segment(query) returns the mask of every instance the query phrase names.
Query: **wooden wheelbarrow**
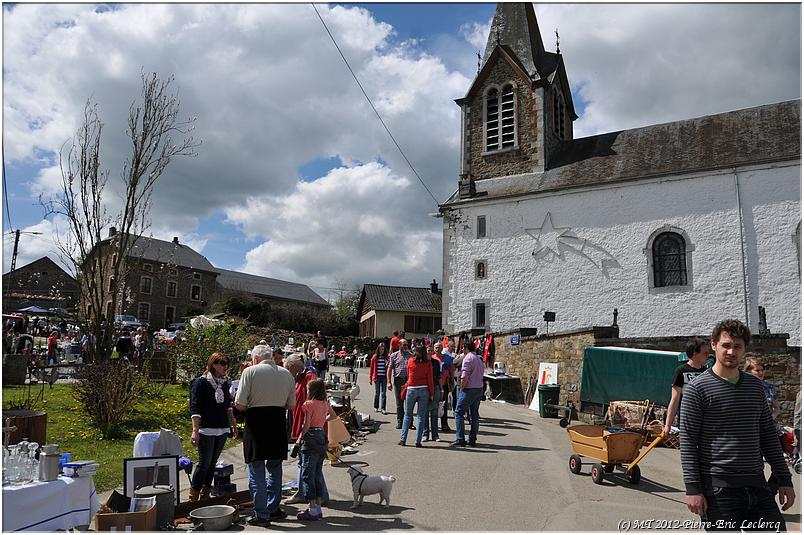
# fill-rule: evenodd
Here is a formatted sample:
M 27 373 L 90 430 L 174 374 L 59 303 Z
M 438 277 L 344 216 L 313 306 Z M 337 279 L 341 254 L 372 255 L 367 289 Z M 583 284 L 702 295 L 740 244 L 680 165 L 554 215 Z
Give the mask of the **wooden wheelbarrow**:
M 598 461 L 592 464 L 591 477 L 596 484 L 602 483 L 604 474 L 613 472 L 615 468 L 625 471 L 628 481 L 633 484 L 638 484 L 641 479 L 641 473 L 638 464 L 662 439 L 661 435 L 657 437 L 640 453 L 644 438 L 643 434 L 631 431 L 613 432 L 607 431 L 605 427 L 590 425 L 577 425 L 567 428 L 574 454 L 569 457 L 569 469 L 574 474 L 579 474 L 583 465 L 582 458 L 587 457 Z

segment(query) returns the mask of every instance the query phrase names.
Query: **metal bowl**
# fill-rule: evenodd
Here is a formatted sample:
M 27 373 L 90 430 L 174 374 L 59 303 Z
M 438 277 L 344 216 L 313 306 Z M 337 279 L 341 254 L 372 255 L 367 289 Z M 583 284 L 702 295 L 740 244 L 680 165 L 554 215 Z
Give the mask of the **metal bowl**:
M 230 528 L 234 521 L 237 511 L 234 507 L 227 505 L 216 505 L 198 508 L 190 512 L 190 518 L 195 525 L 200 525 L 206 531 L 224 531 Z

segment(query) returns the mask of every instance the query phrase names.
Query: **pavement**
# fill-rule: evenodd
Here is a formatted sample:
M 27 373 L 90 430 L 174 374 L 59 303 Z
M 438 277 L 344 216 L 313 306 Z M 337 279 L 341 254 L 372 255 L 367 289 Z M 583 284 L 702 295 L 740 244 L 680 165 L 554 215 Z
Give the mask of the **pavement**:
M 375 531 L 404 530 L 429 531 L 606 531 L 703 530 L 694 523 L 700 519 L 687 511 L 678 449 L 655 448 L 640 462 L 642 482 L 635 486 L 628 483 L 623 473 L 615 471 L 597 486 L 590 476 L 591 466 L 584 464 L 580 475 L 570 473 L 567 464 L 572 451 L 566 430 L 560 427 L 557 419 L 546 419 L 523 406 L 490 401 L 481 402 L 481 421 L 477 448 L 448 448 L 455 433 L 441 433 L 442 442 L 425 442 L 423 448 L 414 448 L 415 430 L 409 434 L 406 448 L 398 445 L 393 395 L 389 392 L 387 416 L 372 411 L 373 389 L 368 383 L 368 368 L 359 368 L 358 381 L 361 391 L 354 405 L 379 423 L 379 431 L 368 435 L 357 453 L 342 458 L 370 475 L 392 475 L 396 478 L 389 507 L 378 505 L 378 495 L 367 497 L 363 505 L 353 511 L 351 482 L 344 465 L 323 464 L 331 501 L 323 510 L 324 518 L 316 522 L 297 521 L 294 514 L 306 506 L 282 506 L 289 514 L 286 520 L 273 523 L 270 529 L 237 524 L 231 530 L 334 531 Z M 222 460 L 235 464 L 233 480 L 239 491 L 249 488 L 241 446 L 223 451 Z M 785 514 L 788 531 L 801 531 L 801 476 L 793 475 L 798 502 Z M 284 481 L 296 480 L 296 460 L 290 459 L 283 464 Z M 186 501 L 189 482 L 181 474 L 181 501 Z M 99 496 L 102 503 L 110 492 Z M 178 528 L 189 529 L 189 523 Z

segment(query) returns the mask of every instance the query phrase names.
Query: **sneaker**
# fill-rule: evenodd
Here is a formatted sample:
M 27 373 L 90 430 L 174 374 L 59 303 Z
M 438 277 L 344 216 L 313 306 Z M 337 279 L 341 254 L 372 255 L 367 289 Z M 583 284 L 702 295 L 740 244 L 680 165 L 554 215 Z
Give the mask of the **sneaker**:
M 381 411 L 383 415 L 386 415 L 387 413 L 385 409 L 381 409 L 383 410 Z
M 400 429 L 402 428 L 402 424 L 400 421 L 398 424 L 397 422 L 396 429 Z
M 435 442 L 440 442 L 441 440 L 437 435 L 436 437 L 432 439 Z
M 452 429 L 448 426 L 441 426 L 441 432 L 452 432 Z
M 424 437 L 422 441 L 424 442 L 428 442 L 431 440 L 427 437 Z
M 467 445 L 466 441 L 458 440 L 455 441 L 449 444 L 449 447 L 453 448 L 458 447 L 466 447 Z
M 271 525 L 269 520 L 260 518 L 255 515 L 246 518 L 246 523 L 253 526 L 268 527 Z
M 294 494 L 288 499 L 283 502 L 287 505 L 298 504 L 308 502 L 299 494 Z
M 469 447 L 476 447 L 477 445 L 476 441 L 470 441 L 467 443 Z
M 416 430 L 415 424 L 411 423 L 409 429 L 412 430 Z
M 277 510 L 271 513 L 270 512 L 269 519 L 270 521 L 274 521 L 283 519 L 287 517 L 287 512 L 280 508 L 277 509 Z
M 304 511 L 297 513 L 296 518 L 299 520 L 303 520 L 314 521 L 318 520 L 323 516 L 312 513 L 309 509 L 304 510 Z
M 423 448 L 422 443 L 416 443 L 415 446 L 417 448 Z
M 398 443 L 398 445 L 403 446 L 405 446 L 405 441 L 401 440 Z

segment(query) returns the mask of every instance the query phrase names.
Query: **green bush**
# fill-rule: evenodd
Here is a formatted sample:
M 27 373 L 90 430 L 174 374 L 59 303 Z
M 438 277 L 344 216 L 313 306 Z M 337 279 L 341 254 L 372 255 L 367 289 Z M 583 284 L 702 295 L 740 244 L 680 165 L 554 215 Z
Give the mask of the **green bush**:
M 199 375 L 205 370 L 207 361 L 210 355 L 215 352 L 221 352 L 230 357 L 231 365 L 230 370 L 236 371 L 239 363 L 245 360 L 247 350 L 251 349 L 256 342 L 254 335 L 249 335 L 244 325 L 229 322 L 219 325 L 195 328 L 189 325 L 183 334 L 181 341 L 168 348 L 168 357 L 174 359 L 178 369 L 182 371 L 185 379 L 190 379 Z

